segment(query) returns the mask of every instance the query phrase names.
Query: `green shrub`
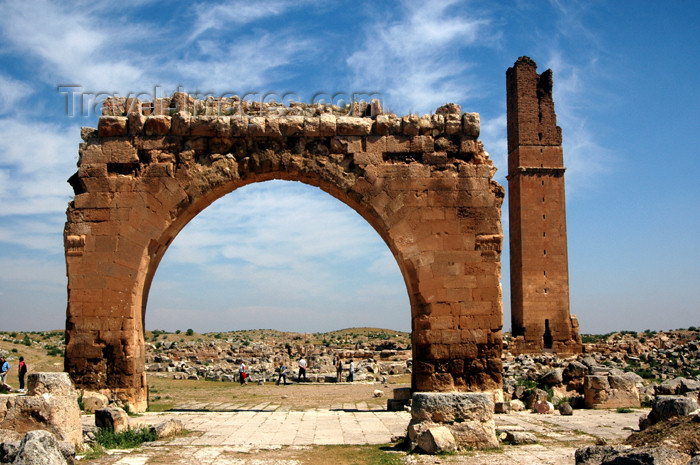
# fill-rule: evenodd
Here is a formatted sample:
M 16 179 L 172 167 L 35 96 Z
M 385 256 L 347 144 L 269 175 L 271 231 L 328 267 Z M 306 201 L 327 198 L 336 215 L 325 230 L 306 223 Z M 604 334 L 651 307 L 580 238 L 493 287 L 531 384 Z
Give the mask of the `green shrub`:
M 624 407 L 618 407 L 616 410 L 617 413 L 632 413 L 633 411 L 632 409 Z
M 137 447 L 145 442 L 149 442 L 157 440 L 157 436 L 155 432 L 146 427 L 135 429 L 130 429 L 116 434 L 112 429 L 106 428 L 100 429 L 95 433 L 96 443 L 101 446 L 107 449 L 129 449 Z
M 186 334 L 188 336 L 192 336 L 194 333 L 193 329 L 187 329 Z

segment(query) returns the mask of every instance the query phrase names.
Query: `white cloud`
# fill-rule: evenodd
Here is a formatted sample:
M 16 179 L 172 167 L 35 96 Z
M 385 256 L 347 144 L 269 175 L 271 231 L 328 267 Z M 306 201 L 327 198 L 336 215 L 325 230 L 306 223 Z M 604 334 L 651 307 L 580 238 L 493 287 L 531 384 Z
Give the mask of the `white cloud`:
M 390 108 L 395 105 L 398 112 L 428 112 L 447 102 L 461 101 L 475 89 L 473 81 L 465 77 L 471 65 L 457 55 L 460 50 L 475 43 L 488 41 L 488 19 L 471 18 L 461 12 L 458 6 L 464 6 L 458 0 L 449 1 L 403 2 L 400 16 L 397 20 L 389 19 L 388 23 L 383 19 L 366 26 L 363 46 L 346 60 L 354 75 L 354 86 L 367 90 L 383 92 Z
M 48 257 L 38 258 L 8 257 L 0 257 L 0 282 L 9 283 L 24 290 L 33 289 L 44 291 L 65 291 L 66 282 L 65 271 L 65 265 L 62 260 L 54 260 Z M 14 293 L 18 289 L 13 289 Z
M 24 4 L 16 2 L 4 2 L 3 13 L 0 17 L 0 29 L 11 47 L 19 53 L 40 59 L 43 80 L 53 85 L 64 84 L 79 84 L 93 91 L 120 91 L 125 93 L 140 84 L 144 75 L 143 66 L 137 62 L 140 55 L 127 53 L 125 45 L 139 43 L 148 37 L 148 29 L 138 27 L 135 23 L 125 24 L 107 21 L 86 5 L 60 6 L 52 2 L 38 0 L 29 8 Z
M 301 39 L 283 32 L 265 33 L 251 38 L 240 38 L 230 43 L 204 40 L 197 43 L 198 53 L 194 54 L 192 59 L 173 60 L 171 67 L 187 82 L 195 83 L 203 92 L 233 92 L 262 91 L 265 83 L 289 76 L 280 72 L 279 69 L 309 55 L 313 50 L 314 42 L 308 39 Z
M 597 177 L 610 171 L 615 162 L 615 156 L 612 151 L 600 145 L 595 133 L 589 128 L 585 115 L 588 107 L 596 101 L 592 96 L 591 82 L 596 82 L 592 78 L 597 72 L 597 61 L 594 57 L 580 65 L 565 58 L 559 50 L 550 50 L 550 57 L 543 69 L 550 68 L 555 71 L 553 92 L 558 125 L 562 127 L 564 154 L 564 162 L 567 169 L 567 193 L 577 193 L 595 183 Z
M 280 15 L 290 8 L 306 2 L 298 2 L 279 0 L 261 2 L 257 1 L 237 1 L 233 0 L 215 4 L 199 4 L 194 7 L 194 12 L 197 17 L 189 40 L 192 41 L 211 31 L 230 30 L 237 25 L 245 24 L 262 19 Z
M 165 256 L 156 275 L 149 300 L 150 317 L 156 318 L 166 308 L 195 308 L 197 299 L 191 299 L 192 289 L 199 295 L 209 295 L 207 304 L 212 320 L 217 316 L 232 327 L 273 326 L 278 329 L 305 328 L 297 322 L 312 317 L 314 329 L 367 324 L 392 327 L 396 311 L 410 314 L 405 285 L 396 261 L 377 233 L 356 213 L 317 188 L 283 181 L 272 181 L 241 188 L 207 208 L 180 233 Z M 186 286 L 173 286 L 184 264 L 190 277 Z M 259 313 L 247 314 L 257 308 Z M 387 313 L 376 313 L 380 308 Z
M 493 118 L 481 120 L 481 132 L 480 139 L 484 144 L 485 150 L 489 153 L 490 157 L 498 169 L 495 180 L 502 184 L 506 184 L 507 166 L 507 118 L 506 114 L 501 114 Z
M 0 154 L 0 179 L 4 180 L 0 187 L 0 202 L 3 206 L 0 216 L 64 212 L 72 191 L 66 180 L 75 172 L 80 131 L 78 126 L 62 127 L 54 124 L 29 122 L 16 119 L 2 119 L 0 123 L 0 138 L 3 142 L 4 147 Z
M 31 86 L 26 83 L 4 75 L 0 72 L 0 115 L 6 114 L 12 112 L 15 108 L 16 103 L 27 97 L 33 93 Z

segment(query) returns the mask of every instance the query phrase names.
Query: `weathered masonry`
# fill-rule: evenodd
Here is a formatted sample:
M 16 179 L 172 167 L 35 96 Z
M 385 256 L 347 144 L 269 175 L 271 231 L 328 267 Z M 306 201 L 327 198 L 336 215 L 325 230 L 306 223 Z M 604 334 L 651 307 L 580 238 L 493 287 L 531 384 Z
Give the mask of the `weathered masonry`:
M 369 222 L 390 248 L 403 274 L 410 299 L 414 362 L 413 389 L 419 391 L 465 391 L 498 389 L 501 385 L 502 314 L 500 280 L 501 227 L 500 210 L 505 190 L 493 180 L 495 169 L 479 141 L 479 116 L 449 104 L 432 115 L 383 115 L 378 105 L 354 105 L 351 117 L 332 107 L 295 105 L 288 107 L 273 104 L 251 107 L 235 99 L 196 101 L 182 93 L 149 103 L 114 98 L 105 102 L 97 130 L 84 128 L 77 173 L 69 180 L 76 193 L 68 208 L 64 235 L 68 276 L 67 339 L 65 366 L 78 387 L 102 391 L 140 411 L 146 407 L 147 387 L 144 370 L 144 322 L 150 285 L 159 263 L 171 242 L 187 223 L 215 200 L 246 184 L 274 179 L 298 181 L 316 186 L 350 206 Z
M 522 57 L 506 72 L 507 92 L 508 164 L 511 297 L 512 328 L 513 340 L 511 352 L 520 353 L 551 351 L 561 354 L 581 353 L 582 348 L 576 317 L 570 314 L 564 171 L 561 128 L 557 127 L 552 96 L 552 73 L 549 69 L 538 76 L 535 62 L 527 57 Z

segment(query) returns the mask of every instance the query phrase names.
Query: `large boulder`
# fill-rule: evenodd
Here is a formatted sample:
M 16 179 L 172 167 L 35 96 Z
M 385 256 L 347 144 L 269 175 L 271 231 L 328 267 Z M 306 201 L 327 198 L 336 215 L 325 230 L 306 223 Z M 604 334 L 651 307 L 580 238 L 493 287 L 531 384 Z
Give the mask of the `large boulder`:
M 55 434 L 61 441 L 68 441 L 77 446 L 82 445 L 82 429 L 78 396 L 67 373 L 30 373 L 27 380 L 28 392 L 27 396 L 12 396 L 0 398 L 0 428 L 13 430 L 20 433 L 24 433 L 35 430 L 45 430 Z
M 179 420 L 175 420 L 171 419 L 150 427 L 150 430 L 155 433 L 157 438 L 161 439 L 174 436 L 180 434 L 183 430 L 183 423 Z
M 457 443 L 451 431 L 446 426 L 430 426 L 419 431 L 416 437 L 416 443 L 418 448 L 425 453 L 434 455 L 437 454 L 455 452 L 457 449 Z
M 650 412 L 647 417 L 641 417 L 639 423 L 640 429 L 645 429 L 650 426 L 659 422 L 675 417 L 680 417 L 687 416 L 698 410 L 699 407 L 697 402 L 685 396 L 657 396 Z
M 105 428 L 110 429 L 117 433 L 128 430 L 129 428 L 129 419 L 127 413 L 122 409 L 116 406 L 109 406 L 109 407 L 95 411 L 95 425 L 100 428 Z
M 573 379 L 583 378 L 585 376 L 589 374 L 589 368 L 584 364 L 580 362 L 576 361 L 572 361 L 567 365 L 562 374 L 564 381 L 568 382 Z
M 575 451 L 575 465 L 599 465 L 604 461 L 616 457 L 620 451 L 624 450 L 624 446 L 594 445 L 596 446 L 585 446 L 580 448 Z
M 533 433 L 521 431 L 504 430 L 501 435 L 503 442 L 514 445 L 533 444 L 538 443 L 537 437 Z
M 563 381 L 563 372 L 561 368 L 557 368 L 547 372 L 541 376 L 539 380 L 539 384 L 547 386 L 558 386 L 562 385 Z
M 634 408 L 640 406 L 639 392 L 636 385 L 635 381 L 625 376 L 609 375 L 587 375 L 584 379 L 584 390 L 585 406 L 588 408 L 614 408 L 625 407 Z
M 11 464 L 16 465 L 67 465 L 73 463 L 74 450 L 62 450 L 61 445 L 54 435 L 47 431 L 43 430 L 36 430 L 28 432 L 20 444 L 15 457 Z M 68 454 L 67 458 L 64 454 Z
M 628 449 L 618 446 L 589 446 L 577 449 L 575 455 L 576 465 L 687 465 L 690 459 L 688 455 L 663 446 L 659 447 L 649 447 Z

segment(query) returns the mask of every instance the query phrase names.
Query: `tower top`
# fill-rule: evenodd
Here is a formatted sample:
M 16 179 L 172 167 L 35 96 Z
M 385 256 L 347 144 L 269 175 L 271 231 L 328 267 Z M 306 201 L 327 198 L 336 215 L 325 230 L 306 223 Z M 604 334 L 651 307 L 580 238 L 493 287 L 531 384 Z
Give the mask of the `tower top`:
M 557 126 L 552 95 L 553 83 L 553 72 L 549 69 L 537 75 L 537 65 L 534 60 L 526 56 L 521 56 L 506 72 L 507 95 L 508 151 L 510 152 L 520 145 L 555 146 L 562 145 L 561 129 Z

